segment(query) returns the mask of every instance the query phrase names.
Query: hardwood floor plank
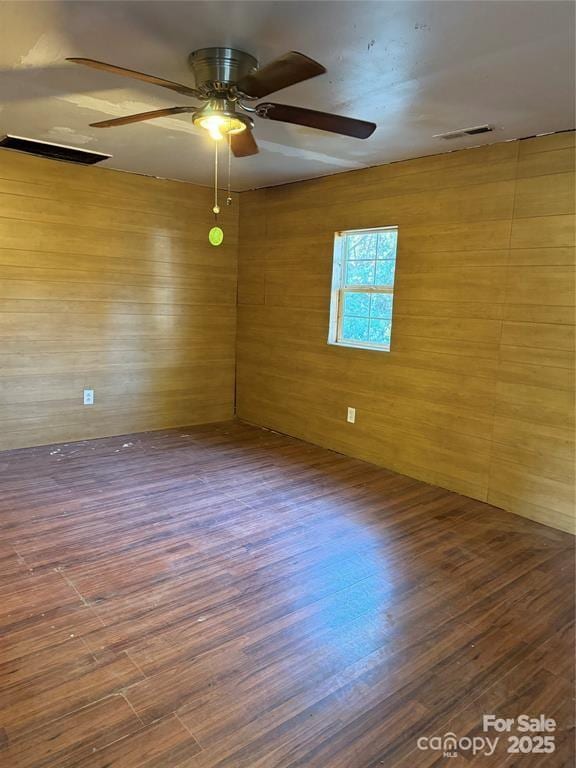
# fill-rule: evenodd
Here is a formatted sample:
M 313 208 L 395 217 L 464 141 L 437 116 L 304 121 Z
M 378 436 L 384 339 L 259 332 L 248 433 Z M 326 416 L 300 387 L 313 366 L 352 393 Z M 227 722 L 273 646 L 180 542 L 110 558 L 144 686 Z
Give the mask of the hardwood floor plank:
M 81 768 L 159 768 L 163 766 L 174 768 L 187 766 L 191 757 L 201 751 L 200 746 L 176 717 L 172 716 L 164 720 L 157 721 L 95 752 L 89 757 L 73 764 Z
M 63 768 L 77 764 L 91 755 L 93 751 L 142 728 L 140 722 L 124 698 L 120 696 L 111 696 L 49 723 L 20 738 L 12 740 L 6 750 L 0 754 L 7 765 L 12 765 L 16 768 Z
M 128 685 L 142 679 L 143 675 L 124 653 L 112 656 L 97 662 L 84 648 L 84 654 L 70 660 L 67 665 L 53 668 L 15 688 L 4 690 L 0 710 L 0 719 L 10 739 L 19 736 L 89 704 L 121 691 Z

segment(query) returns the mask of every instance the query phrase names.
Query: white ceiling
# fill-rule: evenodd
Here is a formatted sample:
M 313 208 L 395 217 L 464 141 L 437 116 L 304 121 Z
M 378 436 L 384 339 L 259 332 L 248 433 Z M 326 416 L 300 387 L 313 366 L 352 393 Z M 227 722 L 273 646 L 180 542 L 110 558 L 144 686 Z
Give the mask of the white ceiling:
M 0 132 L 77 146 L 114 155 L 104 166 L 209 185 L 212 171 L 212 141 L 183 116 L 108 129 L 88 128 L 90 121 L 191 102 L 164 89 L 62 62 L 67 55 L 91 57 L 193 85 L 186 57 L 195 48 L 224 45 L 242 48 L 265 62 L 289 50 L 299 50 L 326 65 L 327 74 L 266 97 L 270 100 L 335 112 L 376 122 L 379 126 L 372 138 L 363 141 L 258 119 L 256 130 L 260 155 L 233 161 L 233 187 L 237 190 L 266 186 L 481 144 L 574 128 L 574 3 L 545 0 L 497 2 L 479 0 L 378 2 L 319 1 L 149 2 L 0 2 Z M 496 124 L 496 133 L 446 142 L 433 134 L 485 123 Z

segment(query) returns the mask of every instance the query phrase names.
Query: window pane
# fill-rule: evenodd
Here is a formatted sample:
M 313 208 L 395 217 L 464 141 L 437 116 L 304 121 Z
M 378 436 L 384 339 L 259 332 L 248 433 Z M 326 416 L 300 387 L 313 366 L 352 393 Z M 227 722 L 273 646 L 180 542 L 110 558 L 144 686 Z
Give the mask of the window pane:
M 375 261 L 348 261 L 346 265 L 346 270 L 345 285 L 370 285 L 374 284 L 375 265 Z
M 347 258 L 351 260 L 371 260 L 375 259 L 377 255 L 378 236 L 375 232 L 371 234 L 353 234 L 347 236 L 348 243 Z
M 383 344 L 388 346 L 390 345 L 391 331 L 391 320 L 375 319 L 370 320 L 369 337 L 369 342 L 374 343 Z
M 393 298 L 391 294 L 374 294 L 372 297 L 370 313 L 371 317 L 389 319 L 392 315 L 392 308 Z
M 388 230 L 390 231 L 380 232 L 378 236 L 377 250 L 377 254 L 376 258 L 381 259 L 395 259 L 396 255 L 397 239 L 397 230 Z
M 389 286 L 393 285 L 394 280 L 395 260 L 383 260 L 376 262 L 376 267 L 375 284 Z
M 344 302 L 343 315 L 354 315 L 364 317 L 368 317 L 370 308 L 370 294 L 366 293 L 344 293 Z
M 363 342 L 368 341 L 369 331 L 369 321 L 367 318 L 363 318 L 344 316 L 342 324 L 342 339 L 348 341 L 359 341 Z

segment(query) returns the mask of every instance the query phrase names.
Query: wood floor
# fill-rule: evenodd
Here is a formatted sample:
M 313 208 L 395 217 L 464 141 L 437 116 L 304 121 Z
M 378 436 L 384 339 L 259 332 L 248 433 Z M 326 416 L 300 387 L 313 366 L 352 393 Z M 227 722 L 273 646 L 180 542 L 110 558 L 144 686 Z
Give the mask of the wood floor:
M 286 437 L 236 422 L 0 453 L 0 687 L 0 765 L 10 768 L 367 768 L 441 765 L 568 766 L 573 765 L 573 539 L 564 534 L 464 497 Z M 459 737 L 480 734 L 483 713 L 505 716 L 545 714 L 558 722 L 554 755 L 507 755 L 504 738 L 494 756 L 443 758 L 441 752 L 417 749 L 417 739 L 452 732 Z

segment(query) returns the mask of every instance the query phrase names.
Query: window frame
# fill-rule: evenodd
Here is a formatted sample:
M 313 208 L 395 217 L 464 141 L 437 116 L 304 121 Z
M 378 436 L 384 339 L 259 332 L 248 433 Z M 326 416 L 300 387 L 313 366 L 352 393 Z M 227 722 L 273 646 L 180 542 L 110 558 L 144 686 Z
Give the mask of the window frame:
M 381 294 L 394 296 L 394 288 L 396 268 L 396 262 L 394 266 L 394 278 L 391 285 L 364 285 L 344 286 L 344 280 L 347 257 L 345 250 L 346 236 L 357 234 L 371 234 L 393 230 L 397 233 L 396 248 L 396 256 L 399 230 L 398 225 L 388 225 L 379 227 L 337 231 L 334 235 L 332 286 L 330 306 L 330 319 L 328 343 L 332 345 L 361 349 L 387 352 L 391 351 L 391 344 L 385 344 L 367 341 L 359 341 L 343 340 L 342 335 L 343 311 L 345 295 L 349 293 L 358 293 Z M 393 310 L 392 308 L 391 325 L 393 320 Z

